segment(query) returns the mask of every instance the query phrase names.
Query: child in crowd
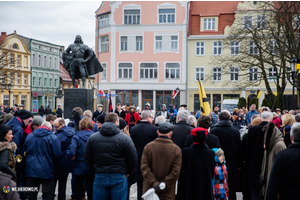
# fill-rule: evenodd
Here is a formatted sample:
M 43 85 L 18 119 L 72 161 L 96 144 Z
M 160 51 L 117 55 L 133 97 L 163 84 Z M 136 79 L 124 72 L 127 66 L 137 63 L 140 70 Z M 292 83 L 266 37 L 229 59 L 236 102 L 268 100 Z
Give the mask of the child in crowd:
M 214 172 L 215 174 L 213 179 L 212 180 L 213 192 L 214 200 L 228 200 L 228 195 L 229 191 L 227 181 L 228 181 L 228 177 L 227 168 L 225 164 L 225 160 L 224 151 L 220 148 L 214 148 L 212 149 L 215 153 L 215 160 L 216 164 Z

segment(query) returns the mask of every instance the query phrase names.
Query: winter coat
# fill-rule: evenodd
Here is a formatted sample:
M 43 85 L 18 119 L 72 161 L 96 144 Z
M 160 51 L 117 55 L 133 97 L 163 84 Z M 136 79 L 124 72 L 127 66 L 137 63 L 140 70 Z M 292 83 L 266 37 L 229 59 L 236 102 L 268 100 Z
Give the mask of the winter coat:
M 181 181 L 180 188 L 178 188 L 178 193 L 181 198 L 179 199 L 201 200 L 199 199 L 208 200 L 213 200 L 213 192 L 212 179 L 214 175 L 214 169 L 215 165 L 214 158 L 214 152 L 207 147 L 206 145 L 202 144 L 197 144 L 190 147 L 182 149 L 182 158 L 181 177 L 182 177 Z
M 142 176 L 140 168 L 141 168 L 141 159 L 143 152 L 144 147 L 150 142 L 151 142 L 157 138 L 158 136 L 157 132 L 157 128 L 158 127 L 154 126 L 147 121 L 141 121 L 140 124 L 137 125 L 131 128 L 130 135 L 137 151 L 138 158 L 137 159 L 138 163 L 137 164 L 137 180 L 141 180 L 143 179 Z
M 44 107 L 41 106 L 38 111 L 39 116 L 40 115 L 44 115 L 45 114 L 45 110 Z
M 47 114 L 47 115 L 51 113 L 52 111 L 50 107 L 48 106 L 45 110 L 45 114 Z
M 216 163 L 216 165 L 214 171 L 214 178 L 212 179 L 213 189 L 214 199 L 217 200 L 228 200 L 228 195 L 229 191 L 228 186 L 228 177 L 227 168 L 224 161 L 222 164 L 220 162 Z
M 256 110 L 252 110 L 248 112 L 246 116 L 246 122 L 247 124 L 251 124 L 251 118 L 253 114 L 259 114 Z
M 290 136 L 291 126 L 289 125 L 284 127 L 282 133 L 283 131 L 284 138 L 284 142 L 286 145 L 287 148 L 291 143 Z
M 84 152 L 84 160 L 88 167 L 93 173 L 98 174 L 132 174 L 136 170 L 137 160 L 137 155 L 136 150 L 132 141 L 130 137 L 121 132 L 119 128 L 115 123 L 109 122 L 105 122 L 102 126 L 99 132 L 92 134 L 87 141 Z
M 14 180 L 18 180 L 17 179 L 15 171 L 16 160 L 15 159 L 14 152 L 17 148 L 16 144 L 13 142 L 0 142 L 0 171 L 2 171 L 4 173 L 11 175 Z
M 276 117 L 272 119 L 272 122 L 277 126 L 275 127 L 280 128 L 281 124 L 281 120 L 276 116 Z
M 216 148 L 220 148 L 220 143 L 218 137 L 214 135 L 209 133 L 208 136 L 208 137 L 205 143 L 208 147 L 210 149 Z M 193 143 L 192 135 L 188 135 L 186 138 L 186 143 L 185 141 L 184 147 L 191 147 L 191 146 Z
M 143 194 L 149 189 L 157 185 L 161 182 L 164 182 L 167 187 L 158 194 L 159 198 L 165 200 L 175 200 L 175 185 L 179 175 L 181 167 L 182 159 L 182 154 L 180 148 L 172 142 L 169 138 L 164 138 L 160 137 L 147 144 L 144 149 L 141 161 L 141 171 L 143 178 Z
M 59 117 L 57 118 L 62 117 L 63 111 L 61 108 L 57 108 L 55 114 L 56 112 L 56 116 Z
M 183 121 L 179 121 L 178 123 L 174 125 L 173 133 L 171 138 L 174 143 L 182 149 L 184 146 L 187 136 L 191 134 L 191 129 L 192 131 L 193 127 L 189 126 L 187 122 Z
M 131 116 L 130 112 L 128 113 L 127 113 L 124 120 L 127 122 L 127 127 L 129 127 L 130 121 L 130 116 Z M 140 117 L 138 113 L 136 112 L 134 112 L 133 115 L 135 120 L 135 124 L 137 124 L 140 119 Z
M 285 143 L 283 141 L 282 134 L 278 128 L 277 127 L 276 128 L 274 123 L 270 122 L 271 123 L 268 123 L 266 132 L 264 140 L 265 148 L 263 162 L 262 161 L 261 181 L 263 185 L 262 192 L 261 190 L 261 195 L 264 195 L 264 199 L 266 196 L 266 192 L 267 186 L 269 182 L 269 179 L 273 164 L 274 159 L 276 155 L 276 154 L 285 149 L 286 149 Z
M 118 116 L 123 118 L 124 119 L 125 119 L 126 113 L 122 110 L 119 112 L 116 108 L 115 112 Z
M 300 142 L 295 142 L 286 148 L 288 149 L 283 150 L 276 155 L 274 161 L 271 173 L 269 179 L 269 183 L 268 185 L 266 199 L 269 200 L 275 200 L 279 194 L 280 199 L 289 200 L 294 200 L 299 198 L 300 178 Z
M 90 170 L 87 166 L 84 160 L 84 149 L 88 138 L 95 132 L 91 130 L 82 130 L 77 132 L 76 132 L 72 139 L 72 141 L 69 147 L 68 147 L 66 155 L 69 159 L 75 156 L 75 162 L 73 172 L 74 175 L 82 175 L 86 174 L 93 175 Z
M 61 154 L 61 146 L 60 142 L 54 134 L 50 131 L 51 130 L 43 125 L 28 135 L 25 141 L 24 148 L 26 151 L 26 177 L 38 178 L 47 179 L 54 179 L 54 162 L 60 158 Z
M 242 120 L 240 120 L 236 119 L 233 123 L 233 125 L 237 128 L 238 128 L 239 131 L 242 127 L 243 126 L 245 126 L 246 125 L 244 121 L 243 122 L 243 118 L 241 115 Z
M 93 120 L 96 121 L 97 117 L 102 114 L 103 114 L 103 111 L 99 112 L 100 111 L 96 110 L 93 115 Z
M 64 127 L 57 131 L 56 136 L 59 141 L 60 141 L 61 145 L 61 155 L 58 161 L 59 162 L 56 162 L 54 166 L 55 166 L 54 170 L 55 174 L 67 174 L 73 171 L 74 161 L 67 157 L 67 149 L 70 145 L 73 137 L 75 133 L 74 129 L 66 126 L 64 126 Z
M 219 138 L 220 146 L 223 150 L 224 151 L 227 162 L 226 164 L 228 169 L 228 173 L 237 173 L 239 167 L 242 167 L 242 150 L 241 143 L 240 134 L 238 129 L 232 126 L 232 124 L 230 120 L 220 120 L 210 131 L 210 133 L 215 135 Z
M 249 172 L 248 177 L 249 185 L 256 186 L 261 186 L 260 179 L 261 170 L 262 162 L 264 154 L 264 133 L 263 128 L 269 123 L 267 122 L 262 122 L 257 126 L 251 127 L 248 132 L 247 134 L 246 149 L 247 155 L 245 155 L 248 159 Z
M 23 145 L 25 141 L 27 134 L 24 134 L 23 128 L 25 127 L 24 124 L 23 120 L 18 117 L 14 117 L 6 124 L 11 127 L 12 127 L 13 135 L 14 136 L 12 140 L 17 146 L 17 150 L 16 154 L 21 154 L 22 156 L 24 152 L 23 148 Z
M 0 171 L 0 183 L 2 192 L 1 190 L 0 195 L 0 200 L 20 200 L 20 198 L 18 192 L 14 191 L 11 191 L 11 187 L 17 187 L 17 186 L 16 182 L 12 181 L 12 176 L 8 174 L 4 173 Z M 10 191 L 7 193 L 6 193 L 3 191 L 9 188 L 5 186 L 9 186 L 10 187 Z

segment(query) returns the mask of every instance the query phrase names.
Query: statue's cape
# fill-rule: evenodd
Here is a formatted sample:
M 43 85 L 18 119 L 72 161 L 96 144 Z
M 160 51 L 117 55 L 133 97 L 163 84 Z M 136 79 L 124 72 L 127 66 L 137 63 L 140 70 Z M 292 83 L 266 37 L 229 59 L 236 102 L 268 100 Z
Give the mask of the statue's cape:
M 98 73 L 103 71 L 103 69 L 100 63 L 96 57 L 94 52 L 92 49 L 93 54 L 92 58 L 87 62 L 85 63 L 86 69 L 86 77 L 84 78 L 89 78 L 87 77 Z M 63 55 L 64 66 L 71 76 L 71 70 L 70 65 L 73 58 L 72 57 L 70 54 L 65 54 L 65 56 Z M 81 74 L 80 73 L 79 68 L 76 68 L 75 77 L 75 79 L 79 79 L 81 78 Z M 88 56 L 88 54 L 86 51 L 85 60 Z

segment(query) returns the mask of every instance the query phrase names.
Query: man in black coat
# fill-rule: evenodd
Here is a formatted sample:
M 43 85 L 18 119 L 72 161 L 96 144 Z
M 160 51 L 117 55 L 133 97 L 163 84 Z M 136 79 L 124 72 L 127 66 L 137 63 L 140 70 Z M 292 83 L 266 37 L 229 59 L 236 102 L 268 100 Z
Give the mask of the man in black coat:
M 174 125 L 173 133 L 171 138 L 174 143 L 182 149 L 184 146 L 187 136 L 190 135 L 191 131 L 194 128 L 187 123 L 187 122 L 189 115 L 189 114 L 187 110 L 180 110 L 177 115 L 177 123 L 178 124 Z
M 219 139 L 220 145 L 221 147 L 224 151 L 226 158 L 226 163 L 228 170 L 228 177 L 229 195 L 229 199 L 232 200 L 236 200 L 236 181 L 238 169 L 240 169 L 242 165 L 242 151 L 240 135 L 239 131 L 237 128 L 233 127 L 232 123 L 230 120 L 230 113 L 227 111 L 222 111 L 219 115 L 219 121 L 215 126 L 215 127 L 211 129 L 210 133 L 216 135 Z
M 247 135 L 246 148 L 248 159 L 249 170 L 248 173 L 249 197 L 249 199 L 254 200 L 259 200 L 260 198 L 260 193 L 262 186 L 260 182 L 260 176 L 262 167 L 262 163 L 264 155 L 264 134 L 263 127 L 267 125 L 273 118 L 273 116 L 271 112 L 269 112 L 265 111 L 261 113 L 261 117 L 262 123 L 257 126 L 251 127 L 249 130 Z
M 150 142 L 154 140 L 158 137 L 157 131 L 157 127 L 153 125 L 152 126 L 153 120 L 153 116 L 152 112 L 145 110 L 141 113 L 141 120 L 139 124 L 133 127 L 132 128 L 130 132 L 131 137 L 137 151 L 138 158 L 137 167 L 137 184 L 138 190 L 137 195 L 137 199 L 140 200 L 142 195 L 143 185 L 143 178 L 141 172 L 141 159 L 143 152 L 144 147 Z
M 46 116 L 50 114 L 51 114 L 52 111 L 49 105 L 48 105 L 45 110 Z
M 58 105 L 58 109 L 57 107 L 55 114 L 56 113 L 57 118 L 62 118 L 63 110 L 62 110 L 60 105 Z
M 300 123 L 297 122 L 293 124 L 291 132 L 291 139 L 292 143 L 284 150 L 278 153 L 275 157 L 271 173 L 269 179 L 269 183 L 267 188 L 267 192 L 266 199 L 269 200 L 277 199 L 279 194 L 280 199 L 290 200 L 299 199 L 300 177 L 300 156 L 299 158 L 300 150 Z
M 92 120 L 93 119 L 95 122 L 96 120 L 99 115 L 103 114 L 103 106 L 104 105 L 100 104 L 97 106 L 97 110 L 94 112 Z
M 43 118 L 44 113 L 45 115 L 45 110 L 43 106 L 44 105 L 41 105 L 38 111 L 38 114 Z

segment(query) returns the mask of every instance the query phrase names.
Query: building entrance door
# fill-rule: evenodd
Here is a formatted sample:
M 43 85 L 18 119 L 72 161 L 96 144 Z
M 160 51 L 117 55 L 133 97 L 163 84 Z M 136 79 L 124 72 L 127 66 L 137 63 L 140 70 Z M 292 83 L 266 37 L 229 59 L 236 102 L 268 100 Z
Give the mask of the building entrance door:
M 150 104 L 150 108 L 151 110 L 155 109 L 153 107 L 153 91 L 151 90 L 143 90 L 142 93 L 142 108 L 140 109 L 144 110 L 145 108 L 146 103 L 149 103 Z

